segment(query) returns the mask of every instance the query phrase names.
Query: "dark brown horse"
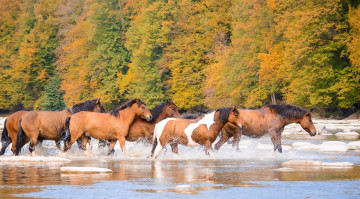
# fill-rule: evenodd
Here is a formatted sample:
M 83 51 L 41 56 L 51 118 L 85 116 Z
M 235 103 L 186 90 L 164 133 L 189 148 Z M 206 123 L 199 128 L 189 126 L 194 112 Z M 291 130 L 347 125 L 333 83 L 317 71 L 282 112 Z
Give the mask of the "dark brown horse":
M 86 147 L 87 139 L 89 136 L 101 140 L 108 140 L 110 143 L 108 155 L 114 152 L 114 147 L 118 139 L 123 152 L 125 152 L 125 139 L 128 133 L 129 128 L 131 124 L 132 124 L 137 115 L 149 121 L 153 118 L 150 112 L 142 101 L 137 98 L 122 106 L 118 109 L 114 110 L 109 114 L 102 113 L 86 112 L 80 112 L 71 116 L 66 119 L 66 135 L 64 147 L 64 151 L 67 151 L 71 146 L 78 138 L 83 137 L 82 146 L 85 151 Z
M 237 128 L 233 125 L 229 123 L 225 125 L 221 132 L 221 139 L 216 143 L 215 148 L 217 150 L 229 139 L 233 136 L 233 146 L 239 147 L 240 138 L 242 134 L 251 137 L 257 138 L 269 133 L 271 139 L 274 146 L 274 151 L 278 150 L 282 154 L 281 139 L 281 135 L 283 131 L 285 126 L 292 123 L 296 123 L 300 124 L 302 128 L 310 134 L 310 136 L 316 136 L 316 130 L 314 126 L 312 121 L 310 112 L 299 107 L 291 105 L 267 105 L 260 109 L 253 110 L 239 109 L 237 110 L 239 111 L 243 121 L 243 129 L 241 130 Z
M 229 122 L 240 127 L 242 126 L 240 118 L 239 113 L 235 107 L 219 109 L 211 113 L 205 115 L 203 118 L 196 122 L 197 121 L 193 119 L 173 118 L 168 118 L 156 124 L 153 140 L 153 147 L 151 153 L 152 158 L 155 159 L 159 154 L 163 147 L 168 143 L 170 143 L 174 153 L 178 153 L 178 144 L 189 146 L 196 146 L 203 145 L 205 148 L 205 154 L 209 156 L 209 151 L 213 142 L 215 141 L 220 131 L 227 122 Z
M 22 147 L 29 141 L 30 141 L 29 151 L 34 155 L 35 146 L 38 140 L 54 140 L 59 148 L 61 139 L 65 128 L 65 119 L 69 116 L 80 111 L 101 112 L 106 112 L 99 99 L 93 99 L 74 105 L 72 108 L 61 111 L 31 111 L 27 113 L 19 120 L 18 125 L 18 129 L 16 143 L 16 147 L 15 154 L 18 155 Z

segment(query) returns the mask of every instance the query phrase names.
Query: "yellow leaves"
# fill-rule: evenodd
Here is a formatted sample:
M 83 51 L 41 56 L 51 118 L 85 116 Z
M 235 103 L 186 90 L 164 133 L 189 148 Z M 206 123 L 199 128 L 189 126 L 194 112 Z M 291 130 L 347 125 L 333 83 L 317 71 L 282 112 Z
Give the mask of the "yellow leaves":
M 352 64 L 356 66 L 360 69 L 360 23 L 360 7 L 355 8 L 351 7 L 349 9 L 349 22 L 351 27 L 350 40 L 348 43 L 348 46 L 350 50 L 350 59 Z

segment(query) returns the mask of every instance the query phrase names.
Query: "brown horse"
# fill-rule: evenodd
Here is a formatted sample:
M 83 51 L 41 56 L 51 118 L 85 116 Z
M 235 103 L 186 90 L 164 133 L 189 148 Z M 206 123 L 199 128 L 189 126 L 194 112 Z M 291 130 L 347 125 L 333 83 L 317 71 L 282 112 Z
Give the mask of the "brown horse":
M 241 131 L 233 125 L 229 123 L 225 125 L 221 132 L 221 137 L 217 144 L 216 142 L 215 149 L 217 150 L 229 139 L 234 136 L 233 146 L 236 146 L 238 151 L 240 138 L 242 134 L 247 136 L 256 138 L 261 137 L 265 134 L 269 133 L 271 139 L 274 146 L 274 151 L 278 150 L 282 154 L 281 139 L 281 135 L 283 131 L 285 126 L 292 123 L 296 123 L 300 124 L 302 128 L 310 134 L 310 136 L 316 136 L 316 130 L 314 126 L 312 121 L 310 112 L 298 107 L 291 105 L 267 105 L 260 109 L 252 110 L 238 109 L 242 118 L 244 127 Z
M 153 120 L 149 122 L 139 117 L 136 118 L 132 124 L 129 129 L 129 131 L 126 137 L 126 140 L 132 142 L 141 139 L 149 143 L 152 143 L 152 141 L 154 130 L 156 123 L 160 122 L 160 121 L 169 117 L 173 117 L 177 118 L 180 117 L 177 106 L 171 101 L 168 101 L 161 104 L 150 110 L 151 113 L 153 117 Z
M 65 119 L 69 116 L 80 111 L 105 112 L 105 110 L 100 101 L 100 99 L 93 99 L 74 105 L 72 108 L 60 111 L 31 111 L 25 114 L 19 121 L 17 134 L 15 155 L 18 155 L 22 147 L 30 140 L 30 144 L 29 149 L 33 156 L 34 154 L 35 146 L 38 140 L 40 141 L 45 140 L 55 140 L 59 149 L 60 146 L 60 141 L 62 138 L 65 127 Z
M 233 107 L 229 108 L 225 108 L 219 109 L 211 113 L 205 115 L 203 118 L 196 122 L 196 121 L 192 119 L 174 118 L 168 118 L 158 123 L 155 128 L 153 140 L 153 147 L 151 153 L 152 158 L 155 159 L 159 154 L 162 148 L 168 143 L 170 143 L 174 153 L 178 153 L 178 144 L 189 146 L 194 146 L 203 145 L 205 148 L 205 154 L 209 156 L 209 149 L 211 149 L 211 145 L 216 139 L 220 131 L 227 122 L 229 122 L 240 127 L 242 126 L 238 110 Z
M 146 106 L 140 99 L 135 99 L 122 106 L 118 109 L 114 110 L 109 114 L 100 113 L 84 112 L 80 112 L 71 116 L 72 117 L 67 118 L 66 127 L 66 134 L 64 151 L 67 151 L 71 146 L 78 138 L 83 137 L 82 147 L 85 151 L 88 136 L 93 137 L 100 140 L 108 140 L 110 143 L 108 155 L 114 152 L 114 147 L 118 139 L 123 152 L 125 152 L 125 139 L 128 133 L 129 128 L 137 115 L 149 121 L 152 119 L 152 115 L 146 107 Z
M 4 154 L 6 149 L 10 143 L 13 143 L 11 149 L 11 150 L 15 155 L 16 151 L 16 142 L 18 129 L 19 125 L 19 121 L 25 114 L 29 112 L 30 111 L 17 111 L 9 116 L 5 121 L 3 130 L 1 138 L 2 146 L 0 153 L 0 155 L 3 155 Z

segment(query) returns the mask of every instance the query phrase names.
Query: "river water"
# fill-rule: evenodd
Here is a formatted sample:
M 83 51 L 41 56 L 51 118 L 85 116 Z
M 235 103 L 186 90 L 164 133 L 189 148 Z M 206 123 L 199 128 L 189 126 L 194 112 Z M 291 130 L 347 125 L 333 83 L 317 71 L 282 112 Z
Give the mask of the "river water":
M 28 149 L 24 149 L 21 155 L 13 158 L 8 148 L 6 155 L 0 158 L 0 198 L 125 198 L 227 198 L 360 198 L 360 150 L 349 150 L 341 152 L 335 152 L 310 149 L 298 149 L 293 147 L 295 142 L 304 142 L 318 145 L 335 140 L 334 136 L 315 138 L 310 139 L 310 135 L 283 137 L 283 154 L 277 153 L 273 154 L 271 142 L 268 136 L 258 139 L 254 139 L 243 137 L 240 142 L 240 151 L 235 151 L 230 144 L 225 144 L 218 152 L 212 152 L 210 157 L 205 156 L 203 148 L 199 147 L 191 148 L 180 146 L 178 156 L 173 155 L 169 147 L 160 154 L 158 160 L 153 161 L 147 158 L 152 147 L 141 143 L 126 143 L 127 156 L 123 155 L 117 143 L 115 155 L 106 156 L 106 149 L 97 149 L 97 141 L 93 140 L 92 149 L 85 152 L 80 150 L 74 145 L 68 153 L 62 153 L 57 149 L 52 141 L 45 141 L 41 147 L 37 147 L 37 157 L 30 157 Z M 300 167 L 290 170 L 279 170 L 283 163 L 292 160 L 309 160 L 329 162 L 353 162 L 354 167 L 324 167 L 308 166 Z M 96 174 L 75 174 L 61 173 L 60 168 L 65 166 L 88 167 L 96 167 L 112 169 L 112 173 Z M 347 144 L 357 140 L 338 140 L 340 144 Z

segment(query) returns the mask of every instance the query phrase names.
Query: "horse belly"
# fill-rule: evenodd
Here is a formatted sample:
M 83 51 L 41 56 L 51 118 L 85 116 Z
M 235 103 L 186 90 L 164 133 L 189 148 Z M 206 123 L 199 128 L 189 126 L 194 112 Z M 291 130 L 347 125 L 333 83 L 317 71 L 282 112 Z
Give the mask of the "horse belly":
M 188 141 L 187 144 L 187 146 L 193 147 L 195 146 L 199 146 L 201 145 L 192 139 L 192 135 L 194 131 L 194 129 L 198 127 L 198 125 L 196 124 L 190 124 L 186 129 L 185 127 L 184 134 L 185 134 Z

